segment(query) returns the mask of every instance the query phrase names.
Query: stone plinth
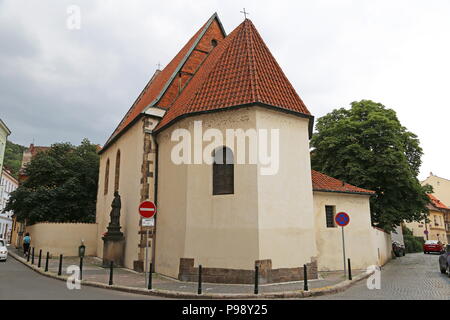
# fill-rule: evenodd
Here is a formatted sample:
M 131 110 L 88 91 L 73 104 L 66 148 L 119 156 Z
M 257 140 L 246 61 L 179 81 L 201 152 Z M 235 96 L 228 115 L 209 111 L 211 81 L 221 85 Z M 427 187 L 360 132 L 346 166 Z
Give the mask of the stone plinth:
M 111 235 L 107 234 L 102 238 L 104 242 L 103 255 L 103 267 L 109 267 L 112 260 L 115 267 L 119 266 L 120 267 L 124 266 L 124 260 L 125 238 L 121 235 Z

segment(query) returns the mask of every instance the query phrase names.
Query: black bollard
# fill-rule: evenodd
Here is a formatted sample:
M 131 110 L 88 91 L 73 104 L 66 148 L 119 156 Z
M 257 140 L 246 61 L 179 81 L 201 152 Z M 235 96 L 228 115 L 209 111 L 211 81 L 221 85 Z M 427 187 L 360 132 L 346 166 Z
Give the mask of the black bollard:
M 49 252 L 47 252 L 46 257 L 45 272 L 48 272 L 49 258 Z
M 304 291 L 308 291 L 309 290 L 308 285 L 307 267 L 305 263 L 303 267 L 304 269 L 303 268 L 304 274 Z
M 27 257 L 27 262 L 31 261 L 30 260 L 30 249 L 28 249 L 26 253 Z
M 33 246 L 32 251 L 32 263 L 34 266 L 34 256 L 35 250 Z
M 38 264 L 38 268 L 42 267 L 41 266 L 41 263 L 42 249 L 40 249 L 39 252 Z
M 83 262 L 83 257 L 80 257 L 80 262 L 79 267 L 80 271 L 79 276 L 79 280 L 82 280 Z
M 258 294 L 259 292 L 259 287 L 258 289 L 259 283 L 259 267 L 257 266 L 255 266 L 255 275 L 254 290 L 254 294 Z
M 113 261 L 110 261 L 110 274 L 109 281 L 109 285 L 113 285 Z
M 62 274 L 62 266 L 63 256 L 64 255 L 60 254 L 59 262 L 58 275 L 61 276 Z
M 351 280 L 352 280 L 351 264 L 350 259 L 349 257 L 348 260 L 348 279 Z
M 153 265 L 154 264 L 150 263 L 150 270 L 148 280 L 148 290 L 152 290 L 152 279 Z
M 198 270 L 198 293 L 199 295 L 202 294 L 202 265 L 199 265 Z

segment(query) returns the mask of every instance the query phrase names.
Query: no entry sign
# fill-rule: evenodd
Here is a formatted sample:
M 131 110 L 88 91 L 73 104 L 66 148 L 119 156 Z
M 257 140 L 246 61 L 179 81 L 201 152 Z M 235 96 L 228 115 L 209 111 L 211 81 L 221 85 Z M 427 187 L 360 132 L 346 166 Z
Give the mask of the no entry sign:
M 336 214 L 335 219 L 336 224 L 342 227 L 349 225 L 350 219 L 348 214 L 344 212 L 339 212 L 341 213 Z
M 156 213 L 156 207 L 154 203 L 150 201 L 145 201 L 141 203 L 139 207 L 139 213 L 142 217 L 146 218 L 150 218 L 154 216 Z

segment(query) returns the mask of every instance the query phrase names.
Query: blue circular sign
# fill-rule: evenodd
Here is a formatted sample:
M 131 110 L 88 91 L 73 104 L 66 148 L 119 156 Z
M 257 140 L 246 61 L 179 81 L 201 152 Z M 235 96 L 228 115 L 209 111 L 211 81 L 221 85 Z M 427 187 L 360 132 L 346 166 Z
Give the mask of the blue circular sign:
M 336 224 L 342 227 L 343 227 L 349 224 L 350 220 L 350 218 L 348 214 L 344 212 L 339 212 L 341 213 L 336 214 L 335 219 Z

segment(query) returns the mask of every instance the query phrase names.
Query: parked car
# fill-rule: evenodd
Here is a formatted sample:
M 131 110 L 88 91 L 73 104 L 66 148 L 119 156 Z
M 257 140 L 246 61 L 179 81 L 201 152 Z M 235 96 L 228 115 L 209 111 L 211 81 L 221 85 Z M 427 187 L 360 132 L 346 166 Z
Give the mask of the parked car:
M 0 261 L 6 261 L 8 256 L 8 251 L 6 241 L 2 239 L 0 239 Z
M 445 274 L 447 271 L 447 273 L 450 278 L 450 245 L 449 246 L 448 244 L 442 253 L 439 258 L 439 264 L 441 273 Z
M 406 252 L 405 246 L 398 242 L 397 241 L 393 241 L 392 246 L 393 251 L 396 257 L 398 257 L 405 256 L 405 252 Z
M 440 253 L 444 250 L 444 246 L 443 245 L 440 241 L 436 240 L 426 240 L 423 246 L 423 250 L 425 254 L 432 252 L 435 252 Z

